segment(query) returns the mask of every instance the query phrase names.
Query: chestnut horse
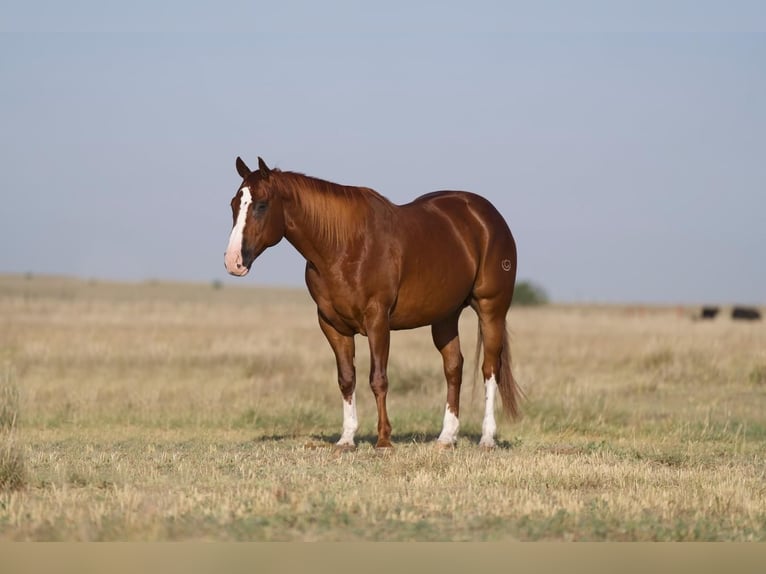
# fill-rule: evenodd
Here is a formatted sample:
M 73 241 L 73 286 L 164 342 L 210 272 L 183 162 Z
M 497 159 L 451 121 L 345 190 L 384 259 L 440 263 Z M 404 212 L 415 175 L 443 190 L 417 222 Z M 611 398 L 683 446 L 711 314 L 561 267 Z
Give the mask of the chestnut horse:
M 319 325 L 335 354 L 339 386 L 343 402 L 343 429 L 337 447 L 354 448 L 354 436 L 358 426 L 356 407 L 355 334 L 368 337 L 371 363 L 369 382 L 377 404 L 377 448 L 391 447 L 391 429 L 386 406 L 390 331 L 431 325 L 432 340 L 442 356 L 447 386 L 447 399 L 439 445 L 452 446 L 457 440 L 463 362 L 458 333 L 458 320 L 462 310 L 470 305 L 479 317 L 479 345 L 483 344 L 484 354 L 481 368 L 485 384 L 485 407 L 480 446 L 494 447 L 496 427 L 493 402 L 498 388 L 505 413 L 514 419 L 518 415 L 520 391 L 512 375 L 506 321 L 515 286 L 517 253 L 514 239 L 503 217 L 486 199 L 469 192 L 443 191 L 426 194 L 405 205 L 395 205 L 371 189 L 339 185 L 297 173 L 270 169 L 259 156 L 259 170 L 252 172 L 238 156 L 235 166 L 243 181 L 231 202 L 233 225 L 225 255 L 225 267 L 230 274 L 244 277 L 259 254 L 285 237 L 306 260 L 305 279 L 311 296 L 317 305 Z

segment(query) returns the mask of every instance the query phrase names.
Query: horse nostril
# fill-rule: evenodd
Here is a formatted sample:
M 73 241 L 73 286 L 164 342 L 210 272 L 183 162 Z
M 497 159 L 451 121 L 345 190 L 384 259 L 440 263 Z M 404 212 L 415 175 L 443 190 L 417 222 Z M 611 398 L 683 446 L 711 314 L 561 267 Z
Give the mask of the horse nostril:
M 239 263 L 236 264 L 236 265 L 238 269 L 242 268 L 242 265 Z

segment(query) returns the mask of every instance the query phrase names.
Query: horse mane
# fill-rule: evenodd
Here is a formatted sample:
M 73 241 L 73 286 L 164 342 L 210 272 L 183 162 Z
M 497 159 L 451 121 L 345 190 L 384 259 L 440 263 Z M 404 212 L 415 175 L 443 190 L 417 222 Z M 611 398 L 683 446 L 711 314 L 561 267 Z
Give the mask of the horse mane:
M 335 245 L 341 245 L 362 233 L 366 225 L 366 216 L 374 211 L 392 212 L 395 206 L 387 199 L 372 189 L 367 188 L 341 185 L 295 172 L 283 172 L 274 168 L 271 173 L 281 191 L 292 197 L 306 218 L 306 223 L 318 234 L 321 239 Z

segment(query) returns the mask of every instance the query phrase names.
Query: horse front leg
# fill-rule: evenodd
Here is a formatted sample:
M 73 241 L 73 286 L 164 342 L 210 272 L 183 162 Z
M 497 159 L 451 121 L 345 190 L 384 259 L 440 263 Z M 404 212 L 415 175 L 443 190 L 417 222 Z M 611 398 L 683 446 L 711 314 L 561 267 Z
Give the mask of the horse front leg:
M 366 327 L 370 351 L 371 366 L 370 371 L 370 385 L 376 401 L 378 418 L 376 448 L 392 448 L 391 437 L 391 425 L 387 414 L 386 401 L 388 387 L 387 370 L 390 342 L 390 330 L 387 312 L 373 311 L 369 312 L 366 318 Z
M 460 314 L 459 310 L 456 314 L 438 323 L 432 324 L 432 338 L 435 345 L 442 355 L 444 372 L 447 384 L 447 399 L 442 430 L 437 440 L 437 445 L 444 447 L 452 447 L 456 444 L 459 425 L 459 406 L 463 364 L 463 357 L 461 352 L 458 331 L 458 321 Z
M 358 428 L 358 422 L 355 395 L 356 373 L 354 362 L 355 348 L 354 338 L 340 333 L 319 314 L 319 324 L 335 354 L 339 387 L 341 392 L 343 403 L 343 424 L 341 436 L 336 445 L 339 449 L 352 450 L 356 448 L 354 440 L 355 434 Z

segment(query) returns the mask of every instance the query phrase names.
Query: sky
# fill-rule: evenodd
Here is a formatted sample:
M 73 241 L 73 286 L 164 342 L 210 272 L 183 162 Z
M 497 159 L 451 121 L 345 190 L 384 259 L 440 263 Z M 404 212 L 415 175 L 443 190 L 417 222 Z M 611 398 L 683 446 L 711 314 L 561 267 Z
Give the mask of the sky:
M 102 1 L 2 2 L 0 25 L 0 273 L 63 274 L 95 279 L 220 281 L 276 286 L 303 286 L 304 261 L 286 240 L 261 255 L 245 280 L 227 277 L 222 258 L 232 223 L 229 202 L 241 182 L 233 164 L 238 155 L 253 167 L 259 155 L 271 166 L 341 183 L 372 187 L 399 205 L 437 189 L 466 189 L 488 197 L 506 218 L 519 246 L 518 278 L 541 284 L 556 302 L 766 304 L 766 3 L 758 1 L 653 1 L 289 2 Z

